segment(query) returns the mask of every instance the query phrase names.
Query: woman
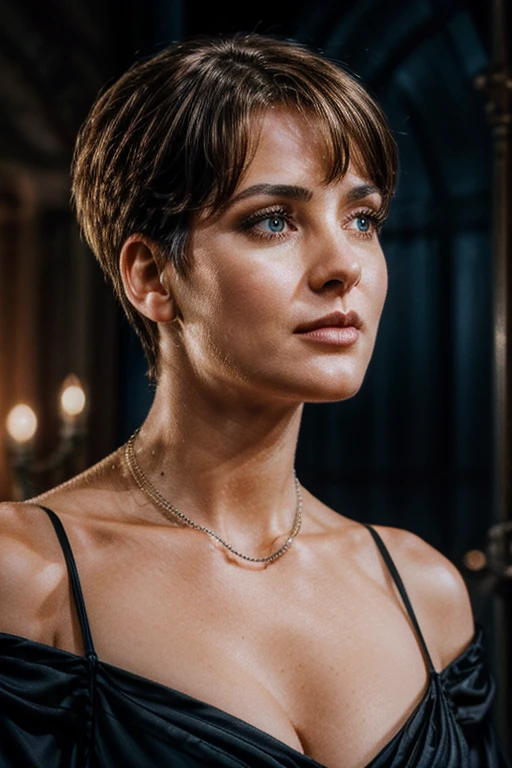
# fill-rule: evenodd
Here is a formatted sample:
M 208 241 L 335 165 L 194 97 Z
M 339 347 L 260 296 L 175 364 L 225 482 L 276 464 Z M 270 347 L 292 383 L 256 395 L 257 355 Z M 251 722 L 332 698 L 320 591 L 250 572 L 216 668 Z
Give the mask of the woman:
M 482 633 L 475 632 L 467 594 L 458 571 L 432 547 L 405 531 L 363 526 L 331 510 L 302 488 L 294 473 L 294 456 L 303 402 L 344 400 L 358 392 L 371 356 L 386 291 L 386 267 L 378 236 L 392 195 L 397 167 L 394 141 L 379 109 L 352 76 L 300 46 L 255 35 L 184 42 L 136 65 L 98 99 L 79 136 L 73 167 L 74 198 L 81 226 L 142 340 L 156 386 L 153 406 L 139 433 L 97 467 L 28 503 L 2 505 L 0 586 L 2 766 L 298 766 L 359 767 L 506 765 L 488 720 L 493 685 L 482 661 Z

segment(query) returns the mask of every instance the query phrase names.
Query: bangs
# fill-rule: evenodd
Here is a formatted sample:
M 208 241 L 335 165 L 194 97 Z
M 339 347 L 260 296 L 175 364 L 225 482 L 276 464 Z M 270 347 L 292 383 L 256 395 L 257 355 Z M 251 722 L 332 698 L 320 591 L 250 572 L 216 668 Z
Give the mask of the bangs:
M 263 98 L 259 87 L 252 102 L 247 99 L 251 81 L 240 84 L 240 100 L 236 89 L 221 95 L 210 115 L 208 140 L 205 147 L 203 132 L 201 157 L 189 157 L 189 168 L 200 170 L 200 179 L 190 180 L 195 188 L 188 197 L 188 204 L 181 200 L 189 210 L 202 210 L 209 215 L 215 215 L 227 204 L 248 168 L 256 150 L 263 118 L 268 109 L 278 107 L 295 111 L 311 123 L 312 129 L 322 135 L 325 152 L 325 184 L 340 180 L 347 172 L 349 163 L 353 164 L 360 176 L 378 188 L 383 198 L 383 214 L 387 213 L 396 185 L 398 162 L 396 145 L 384 116 L 380 109 L 357 82 L 331 64 L 332 70 L 327 77 L 311 72 L 298 71 L 295 77 L 276 72 Z

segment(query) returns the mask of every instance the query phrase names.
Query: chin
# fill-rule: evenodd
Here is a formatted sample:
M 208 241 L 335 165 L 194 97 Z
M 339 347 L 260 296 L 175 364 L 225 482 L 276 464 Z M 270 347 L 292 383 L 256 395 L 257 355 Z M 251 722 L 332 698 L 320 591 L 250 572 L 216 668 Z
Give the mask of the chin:
M 337 402 L 350 399 L 358 393 L 363 383 L 364 377 L 358 376 L 350 376 L 345 372 L 341 373 L 339 372 L 334 376 L 318 375 L 309 382 L 302 380 L 301 384 L 299 397 L 304 402 L 315 402 L 320 403 Z
M 312 393 L 311 396 L 306 398 L 304 402 L 319 403 L 339 402 L 342 401 L 347 400 L 353 397 L 360 391 L 361 383 L 358 384 L 351 387 L 343 386 L 334 387 L 325 389 L 316 393 Z
M 357 364 L 344 364 L 318 368 L 308 376 L 307 380 L 301 380 L 302 387 L 308 390 L 305 402 L 335 402 L 350 399 L 358 393 L 363 383 L 368 366 Z
M 306 402 L 319 403 L 337 402 L 350 399 L 359 392 L 365 377 L 367 366 L 358 361 L 339 361 L 312 365 L 297 364 L 289 365 L 285 369 L 275 370 L 279 366 L 272 367 L 271 371 L 253 370 L 245 376 L 244 382 L 249 385 L 250 395 L 265 400 L 269 398 L 297 404 Z

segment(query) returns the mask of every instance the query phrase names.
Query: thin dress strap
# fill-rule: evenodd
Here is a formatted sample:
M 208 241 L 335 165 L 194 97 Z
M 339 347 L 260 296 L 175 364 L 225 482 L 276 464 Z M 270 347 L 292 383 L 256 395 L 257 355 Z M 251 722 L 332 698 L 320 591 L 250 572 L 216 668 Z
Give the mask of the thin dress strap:
M 381 537 L 371 525 L 364 524 L 371 534 L 378 548 L 396 586 L 406 609 L 408 615 L 416 633 L 430 672 L 434 673 L 435 669 L 425 641 L 411 603 L 402 580 L 389 552 Z
M 65 559 L 73 595 L 77 610 L 86 656 L 91 659 L 96 656 L 85 605 L 77 568 L 69 540 L 60 519 L 54 511 L 41 505 L 38 505 L 46 512 L 52 523 L 61 546 Z

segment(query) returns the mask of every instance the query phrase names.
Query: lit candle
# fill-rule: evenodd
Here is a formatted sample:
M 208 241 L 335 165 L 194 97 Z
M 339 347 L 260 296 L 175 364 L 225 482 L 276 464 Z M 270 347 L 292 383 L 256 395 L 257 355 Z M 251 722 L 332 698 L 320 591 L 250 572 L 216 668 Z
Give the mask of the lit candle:
M 73 375 L 69 375 L 65 380 L 62 388 L 60 400 L 62 417 L 68 423 L 74 423 L 76 420 L 85 409 L 86 403 L 86 396 L 83 388 L 78 378 Z
M 7 431 L 13 442 L 20 447 L 27 447 L 34 437 L 37 429 L 37 416 L 31 407 L 23 403 L 19 403 L 12 408 L 7 417 Z

